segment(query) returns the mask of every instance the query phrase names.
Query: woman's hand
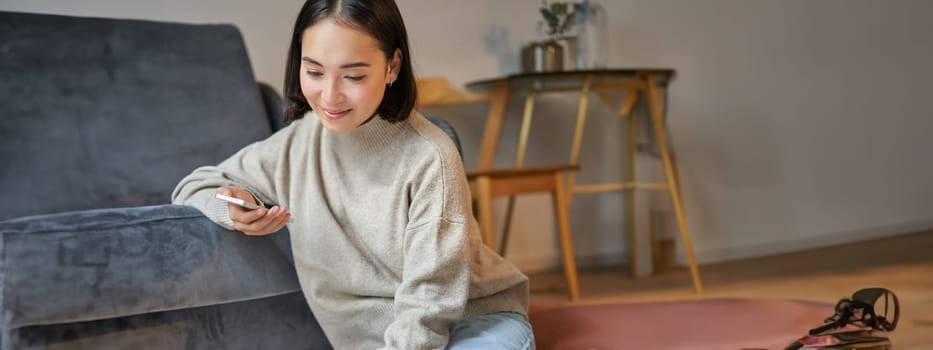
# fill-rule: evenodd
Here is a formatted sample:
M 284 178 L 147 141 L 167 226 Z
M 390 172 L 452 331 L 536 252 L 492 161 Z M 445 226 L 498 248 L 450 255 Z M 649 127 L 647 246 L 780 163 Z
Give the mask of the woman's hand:
M 284 227 L 291 217 L 286 207 L 274 206 L 271 209 L 261 208 L 250 210 L 228 202 L 228 207 L 229 215 L 234 224 L 234 228 L 248 235 L 255 236 L 267 235 L 278 231 Z M 225 186 L 218 188 L 217 193 L 242 199 L 246 201 L 258 204 L 251 194 L 246 190 L 241 188 Z

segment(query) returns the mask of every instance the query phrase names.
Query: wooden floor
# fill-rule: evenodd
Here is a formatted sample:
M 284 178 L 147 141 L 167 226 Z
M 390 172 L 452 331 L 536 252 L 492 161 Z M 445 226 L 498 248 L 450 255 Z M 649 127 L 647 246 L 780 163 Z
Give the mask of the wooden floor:
M 901 303 L 901 316 L 896 330 L 888 335 L 896 349 L 933 349 L 933 231 L 929 231 L 800 252 L 700 266 L 705 292 L 704 298 L 727 297 L 776 298 L 811 300 L 833 303 L 842 298 L 848 298 L 856 290 L 868 287 L 884 287 L 896 293 Z M 693 299 L 698 297 L 694 293 L 688 269 L 673 269 L 650 277 L 632 278 L 626 267 L 617 267 L 580 270 L 581 304 Z M 550 304 L 567 302 L 562 272 L 531 274 L 531 304 Z

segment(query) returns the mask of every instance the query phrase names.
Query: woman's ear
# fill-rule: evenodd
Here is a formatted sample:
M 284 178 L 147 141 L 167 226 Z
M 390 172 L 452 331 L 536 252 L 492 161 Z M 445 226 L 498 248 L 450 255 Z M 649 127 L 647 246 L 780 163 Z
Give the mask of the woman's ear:
M 396 49 L 393 54 L 393 56 L 388 65 L 388 71 L 386 77 L 387 79 L 386 84 L 390 84 L 394 82 L 398 77 L 403 57 L 400 49 Z

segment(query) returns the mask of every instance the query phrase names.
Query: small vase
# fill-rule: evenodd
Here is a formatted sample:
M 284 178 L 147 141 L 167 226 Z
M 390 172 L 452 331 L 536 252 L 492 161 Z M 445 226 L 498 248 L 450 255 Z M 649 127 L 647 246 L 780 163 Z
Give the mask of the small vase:
M 528 73 L 535 72 L 550 72 L 563 70 L 564 49 L 556 40 L 547 40 L 539 42 L 532 42 L 523 47 L 521 51 L 522 68 L 522 72 Z
M 566 35 L 568 36 L 563 36 L 556 40 L 563 48 L 563 70 L 568 71 L 572 71 L 582 67 L 578 61 L 580 49 L 578 42 L 578 38 L 575 36 Z

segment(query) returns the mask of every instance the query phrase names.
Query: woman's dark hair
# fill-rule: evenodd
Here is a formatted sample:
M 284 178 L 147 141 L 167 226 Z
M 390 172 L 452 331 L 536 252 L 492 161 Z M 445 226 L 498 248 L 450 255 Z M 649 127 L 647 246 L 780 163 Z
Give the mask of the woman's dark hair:
M 376 111 L 383 119 L 394 122 L 407 119 L 414 107 L 417 94 L 416 85 L 411 62 L 411 57 L 406 30 L 399 9 L 393 0 L 307 0 L 297 16 L 287 58 L 283 93 L 285 97 L 285 121 L 290 122 L 300 118 L 311 109 L 301 90 L 300 83 L 301 55 L 301 40 L 304 30 L 326 18 L 333 19 L 339 23 L 360 29 L 376 39 L 386 56 L 387 62 L 391 62 L 396 49 L 401 51 L 402 57 L 397 78 L 386 90 L 383 100 Z

